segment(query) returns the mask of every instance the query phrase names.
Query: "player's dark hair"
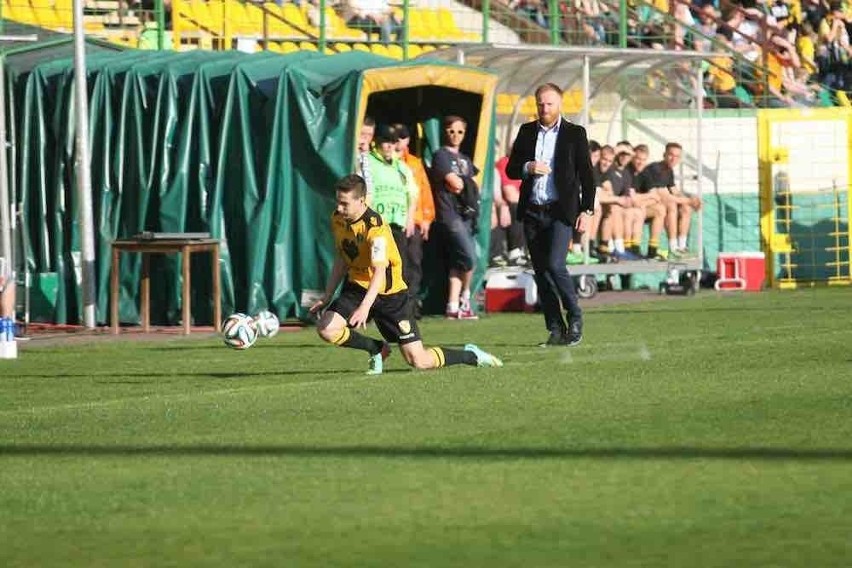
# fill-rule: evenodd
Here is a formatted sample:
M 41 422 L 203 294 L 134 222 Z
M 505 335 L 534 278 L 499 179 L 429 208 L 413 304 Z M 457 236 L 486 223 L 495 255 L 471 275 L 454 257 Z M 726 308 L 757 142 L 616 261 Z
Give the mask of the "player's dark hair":
M 335 186 L 335 191 L 343 193 L 354 193 L 357 198 L 366 198 L 366 182 L 362 176 L 355 174 L 351 174 L 339 179 Z
M 375 127 L 376 125 L 376 121 L 370 116 L 368 115 L 364 117 L 362 124 L 364 126 Z
M 682 149 L 682 147 L 679 143 L 675 142 L 668 142 L 665 146 L 665 152 L 667 152 L 671 149 L 675 148 L 676 149 Z

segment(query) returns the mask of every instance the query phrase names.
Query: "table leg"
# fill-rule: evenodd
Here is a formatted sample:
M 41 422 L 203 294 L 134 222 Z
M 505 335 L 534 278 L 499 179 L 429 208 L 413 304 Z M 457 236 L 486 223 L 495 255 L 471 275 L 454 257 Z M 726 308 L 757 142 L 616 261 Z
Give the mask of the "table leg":
M 119 309 L 119 268 L 120 250 L 114 246 L 112 249 L 112 259 L 110 285 L 110 320 L 113 334 L 119 334 L 119 323 L 118 319 Z
M 147 333 L 150 329 L 150 252 L 142 252 L 142 268 L 140 298 L 140 306 L 142 330 Z
M 221 332 L 221 301 L 219 253 L 219 245 L 215 244 L 212 250 L 212 275 L 213 313 L 213 326 L 216 332 Z
M 190 265 L 191 253 L 189 247 L 184 246 L 182 249 L 182 305 L 183 332 L 186 335 L 190 334 L 191 327 L 190 322 L 191 313 L 190 304 L 190 290 L 191 286 L 190 277 Z

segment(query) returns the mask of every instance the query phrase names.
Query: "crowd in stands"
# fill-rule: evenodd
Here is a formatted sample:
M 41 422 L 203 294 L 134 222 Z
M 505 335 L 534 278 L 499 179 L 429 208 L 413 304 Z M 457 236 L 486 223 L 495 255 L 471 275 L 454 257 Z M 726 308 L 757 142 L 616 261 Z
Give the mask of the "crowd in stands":
M 627 45 L 631 47 L 685 49 L 726 54 L 710 60 L 706 68 L 707 88 L 714 106 L 727 107 L 749 105 L 785 107 L 793 105 L 832 104 L 835 93 L 844 105 L 852 88 L 852 75 L 850 37 L 852 30 L 852 3 L 839 0 L 655 0 L 650 2 L 631 0 L 628 4 Z M 610 0 L 573 0 L 559 3 L 559 28 L 567 42 L 572 44 L 619 45 L 619 4 Z M 547 3 L 540 0 L 509 0 L 508 7 L 545 28 L 551 25 Z

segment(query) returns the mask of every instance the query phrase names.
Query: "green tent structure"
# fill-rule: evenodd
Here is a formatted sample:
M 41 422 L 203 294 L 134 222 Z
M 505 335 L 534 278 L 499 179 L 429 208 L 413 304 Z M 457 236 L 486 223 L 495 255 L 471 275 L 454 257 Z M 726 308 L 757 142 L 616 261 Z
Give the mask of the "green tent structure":
M 480 227 L 490 226 L 496 76 L 487 71 L 428 60 L 402 63 L 360 51 L 326 56 L 318 53 L 158 52 L 129 50 L 119 53 L 93 53 L 87 59 L 93 213 L 95 221 L 97 322 L 108 323 L 111 241 L 147 231 L 171 233 L 203 232 L 221 240 L 220 266 L 223 312 L 271 309 L 283 318 L 307 318 L 306 300 L 323 288 L 334 254 L 329 228 L 334 182 L 354 169 L 358 131 L 364 116 L 409 124 L 426 159 L 439 144 L 441 116 L 458 113 L 470 122 L 464 149 L 479 167 L 483 203 Z M 8 88 L 16 92 L 13 130 L 17 141 L 13 164 L 23 254 L 17 265 L 35 276 L 54 273 L 58 284 L 48 320 L 60 323 L 81 322 L 80 240 L 74 170 L 73 60 L 69 58 L 43 62 L 7 78 Z M 174 255 L 153 258 L 151 268 L 151 317 L 154 324 L 176 324 L 181 316 L 181 260 Z M 141 261 L 137 255 L 121 256 L 119 322 L 132 325 L 139 321 L 139 284 Z M 193 261 L 192 320 L 198 324 L 211 324 L 210 261 L 199 254 Z M 438 249 L 426 270 L 424 289 L 428 306 L 442 306 L 445 280 Z M 487 260 L 488 230 L 479 233 L 482 260 L 477 272 L 480 282 Z

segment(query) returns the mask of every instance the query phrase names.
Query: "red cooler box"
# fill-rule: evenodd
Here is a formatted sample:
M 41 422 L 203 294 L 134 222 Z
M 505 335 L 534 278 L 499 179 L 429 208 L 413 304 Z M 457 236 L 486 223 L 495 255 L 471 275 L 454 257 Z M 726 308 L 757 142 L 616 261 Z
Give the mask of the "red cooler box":
M 528 287 L 535 286 L 532 274 L 521 271 L 496 271 L 489 275 L 485 288 L 485 312 L 501 312 L 526 311 L 526 298 L 529 292 Z
M 765 278 L 765 255 L 761 252 L 739 252 L 737 253 L 719 253 L 717 260 L 717 280 L 715 284 L 716 290 L 723 290 L 762 291 Z

